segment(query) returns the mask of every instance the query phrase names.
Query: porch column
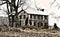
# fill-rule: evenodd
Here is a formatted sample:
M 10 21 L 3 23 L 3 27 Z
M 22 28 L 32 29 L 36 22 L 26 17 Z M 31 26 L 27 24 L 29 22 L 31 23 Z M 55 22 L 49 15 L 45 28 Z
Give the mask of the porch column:
M 36 15 L 36 20 L 38 18 Z
M 44 21 L 44 17 L 43 15 L 43 19 Z
M 32 21 L 32 26 L 34 26 L 34 21 Z
M 28 15 L 28 16 L 30 20 L 30 15 Z
M 30 15 L 28 15 L 28 26 L 30 26 L 30 21 L 29 23 Z
M 44 26 L 44 21 L 43 23 L 43 28 Z
M 28 18 L 28 24 L 26 25 L 30 26 L 30 23 Z
M 36 27 L 38 27 L 38 22 L 36 20 Z
M 37 19 L 36 23 L 37 28 L 38 26 L 38 16 L 36 16 L 36 21 Z
M 43 17 L 43 21 L 42 19 L 43 25 L 44 28 L 44 15 Z

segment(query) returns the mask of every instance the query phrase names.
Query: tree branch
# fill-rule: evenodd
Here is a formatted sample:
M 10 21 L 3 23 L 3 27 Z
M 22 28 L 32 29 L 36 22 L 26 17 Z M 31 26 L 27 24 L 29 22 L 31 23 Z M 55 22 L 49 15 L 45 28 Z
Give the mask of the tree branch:
M 5 3 L 0 4 L 1 5 L 5 4 L 6 3 L 8 2 L 3 2 Z

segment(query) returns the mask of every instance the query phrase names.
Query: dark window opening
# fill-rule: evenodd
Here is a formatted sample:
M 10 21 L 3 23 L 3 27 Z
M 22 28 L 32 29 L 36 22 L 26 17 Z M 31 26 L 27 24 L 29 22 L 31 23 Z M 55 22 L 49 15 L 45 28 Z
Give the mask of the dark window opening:
M 43 16 L 41 16 L 41 19 L 43 19 Z
M 41 26 L 43 26 L 43 23 L 41 23 Z
M 36 19 L 36 15 L 34 15 L 34 19 Z
M 39 28 L 39 24 L 38 22 L 38 26 Z
M 32 18 L 32 15 L 30 15 L 30 18 Z
M 25 21 L 25 25 L 29 24 L 28 23 L 28 16 L 27 19 Z
M 48 19 L 47 16 L 44 16 L 45 19 Z
M 20 27 L 21 25 L 21 19 L 20 21 Z
M 38 27 L 42 26 L 40 25 L 42 24 L 38 23 Z
M 44 24 L 47 25 L 47 23 Z
M 40 9 L 40 11 L 44 11 L 44 9 Z
M 25 14 L 25 11 L 24 12 Z
M 22 16 L 20 16 L 20 19 L 22 19 Z
M 30 25 L 32 25 L 32 21 L 30 19 L 29 23 L 30 21 Z
M 36 26 L 36 22 L 34 22 L 34 26 Z
M 40 19 L 39 15 L 38 18 L 39 19 Z
M 24 18 L 25 20 L 25 16 L 24 14 Z

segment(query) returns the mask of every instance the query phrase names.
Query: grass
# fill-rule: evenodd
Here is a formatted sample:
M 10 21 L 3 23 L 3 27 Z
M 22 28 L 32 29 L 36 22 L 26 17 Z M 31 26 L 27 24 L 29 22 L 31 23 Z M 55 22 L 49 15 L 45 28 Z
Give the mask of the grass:
M 48 34 L 49 33 L 54 34 L 58 34 L 59 35 L 60 34 L 60 30 L 56 30 L 50 29 L 39 29 L 41 30 L 31 29 L 32 30 L 28 29 L 24 29 L 24 30 L 20 28 L 16 28 L 16 30 L 22 30 L 19 32 L 13 31 L 1 32 L 0 33 L 0 37 L 13 37 L 13 36 L 18 37 L 19 36 L 20 32 L 23 32 L 21 31 L 26 32 L 37 33 L 47 33 Z M 13 27 L 12 29 L 14 29 Z M 18 35 L 18 36 L 17 36 L 17 35 Z
M 1 28 L 0 27 L 1 31 L 0 31 L 0 37 L 3 37 L 3 36 L 6 37 L 7 35 L 10 36 L 10 35 L 13 36 L 13 35 L 16 35 L 19 34 L 20 32 L 33 32 L 33 33 L 52 33 L 52 34 L 60 34 L 60 29 L 56 30 L 55 29 L 38 29 L 37 31 L 36 29 L 25 28 L 25 29 L 22 29 L 21 27 L 17 28 L 16 27 L 4 27 L 2 26 Z M 1 28 L 2 28 L 2 29 Z

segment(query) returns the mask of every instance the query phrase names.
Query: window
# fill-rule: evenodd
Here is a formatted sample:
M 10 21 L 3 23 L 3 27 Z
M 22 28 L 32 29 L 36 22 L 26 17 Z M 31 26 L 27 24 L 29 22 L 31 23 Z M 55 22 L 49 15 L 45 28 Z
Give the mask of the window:
M 24 14 L 24 18 L 25 20 L 25 16 Z
M 34 26 L 36 26 L 36 22 L 34 22 Z
M 21 19 L 20 21 L 20 27 L 21 25 Z
M 21 20 L 21 25 L 24 26 L 25 25 L 24 20 Z
M 32 15 L 30 15 L 30 18 L 32 18 Z
M 29 21 L 30 25 L 32 25 L 32 21 L 31 20 Z
M 39 15 L 38 18 L 39 19 L 40 19 Z
M 38 22 L 38 27 L 40 27 L 40 24 Z
M 41 26 L 43 26 L 43 23 L 41 23 Z
M 43 16 L 41 16 L 41 19 L 43 19 Z
M 36 16 L 34 14 L 34 19 L 36 19 Z
M 20 16 L 20 20 L 22 17 L 23 16 Z
M 44 24 L 47 25 L 47 23 Z
M 47 16 L 44 16 L 45 19 L 47 19 Z

